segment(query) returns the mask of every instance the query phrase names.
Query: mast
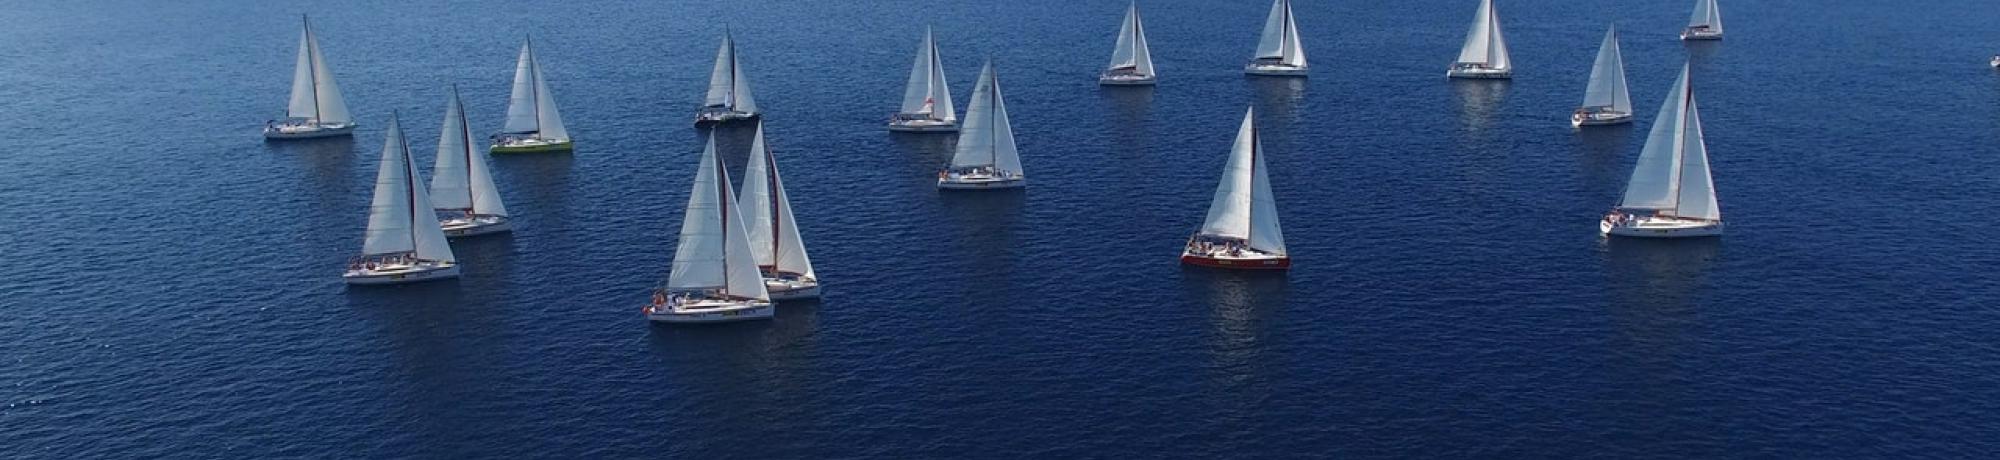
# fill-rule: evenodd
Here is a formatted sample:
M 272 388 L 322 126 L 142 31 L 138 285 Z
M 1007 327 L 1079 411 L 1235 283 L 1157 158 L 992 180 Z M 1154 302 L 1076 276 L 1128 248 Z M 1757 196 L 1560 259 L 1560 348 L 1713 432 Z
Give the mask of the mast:
M 737 101 L 736 87 L 737 83 L 737 54 L 733 39 L 733 35 L 727 26 L 725 29 L 725 45 L 727 49 L 728 59 L 728 78 L 729 85 L 727 90 L 726 107 L 733 111 L 736 109 Z
M 1245 227 L 1244 246 L 1250 246 L 1255 227 L 1255 213 L 1256 167 L 1261 144 L 1258 138 L 1258 131 L 1253 124 L 1250 130 L 1251 145 L 1250 150 L 1249 174 L 1250 178 L 1249 191 L 1250 199 L 1245 212 Z
M 783 219 L 779 214 L 779 201 L 780 197 L 777 191 L 782 190 L 776 170 L 775 161 L 767 145 L 764 149 L 765 162 L 767 169 L 766 174 L 768 185 L 768 200 L 772 224 L 772 268 L 774 273 L 778 271 L 778 262 L 782 236 L 781 227 Z
M 473 154 L 470 142 L 465 142 L 461 149 L 466 166 L 466 191 L 468 198 L 466 211 L 469 217 L 477 208 L 477 194 L 473 189 L 474 181 L 472 177 L 472 169 Z M 451 87 L 453 101 L 458 101 L 457 114 L 460 124 L 460 131 L 461 139 L 470 139 L 471 135 L 469 131 L 469 121 L 465 114 L 462 102 L 454 82 Z
M 319 98 L 316 72 L 320 58 L 316 40 L 311 31 L 308 17 L 302 13 L 302 21 L 307 42 L 308 56 L 308 68 L 310 87 L 312 91 L 314 103 L 314 117 L 315 123 L 321 119 L 321 108 L 322 102 Z
M 415 176 L 415 164 L 410 155 L 406 136 L 398 136 L 399 148 L 402 154 L 404 165 L 404 175 L 406 208 L 409 214 L 407 229 L 409 233 L 412 254 L 416 254 L 419 238 L 417 230 L 418 214 L 418 208 L 416 204 L 416 195 L 419 184 Z M 392 111 L 392 121 L 399 117 Z
M 1291 37 L 1294 31 L 1292 29 L 1292 13 L 1289 0 L 1281 0 L 1283 4 L 1283 20 L 1285 21 L 1281 29 L 1280 56 L 1281 60 L 1288 58 L 1285 52 L 1287 47 L 1290 43 Z
M 1684 72 L 1683 79 L 1686 80 L 1683 93 L 1680 99 L 1680 107 L 1677 113 L 1674 154 L 1672 155 L 1673 167 L 1673 203 L 1671 208 L 1675 216 L 1679 215 L 1681 196 L 1681 183 L 1684 173 L 1685 141 L 1688 117 L 1687 109 L 1692 98 L 1692 84 L 1691 80 Z
M 528 51 L 528 56 L 530 67 L 530 92 L 536 129 L 535 131 L 538 136 L 542 131 L 539 89 L 542 83 L 538 60 L 534 56 L 532 49 L 532 35 L 524 37 L 525 41 L 524 46 Z
M 997 133 L 997 111 L 994 105 L 998 103 L 999 99 L 998 91 L 999 91 L 997 72 L 992 75 L 992 87 L 988 94 L 988 110 L 995 112 L 987 117 L 989 133 Z M 988 147 L 989 153 L 989 164 L 998 170 L 997 155 L 997 136 L 990 135 L 989 137 L 994 137 Z

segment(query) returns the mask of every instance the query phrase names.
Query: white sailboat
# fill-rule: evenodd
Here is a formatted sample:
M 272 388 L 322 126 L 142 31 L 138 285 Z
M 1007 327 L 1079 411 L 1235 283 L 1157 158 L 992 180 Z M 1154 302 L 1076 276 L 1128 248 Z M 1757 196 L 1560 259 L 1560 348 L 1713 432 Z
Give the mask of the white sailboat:
M 759 122 L 745 170 L 739 207 L 746 225 L 752 256 L 762 276 L 770 298 L 775 301 L 817 298 L 820 292 L 820 285 L 806 251 L 774 158 L 766 142 L 763 127 Z
M 396 117 L 392 116 L 380 163 L 362 254 L 350 260 L 343 277 L 348 284 L 394 284 L 458 277 L 459 266 L 440 227 Z
M 956 112 L 942 66 L 941 59 L 932 31 L 927 26 L 924 38 L 913 63 L 900 110 L 888 123 L 888 130 L 900 132 L 954 132 L 958 131 Z
M 1001 189 L 1025 187 L 1025 180 L 1004 101 L 992 63 L 988 60 L 981 72 L 956 147 L 954 156 L 950 163 L 938 172 L 938 188 L 943 189 Z
M 1291 267 L 1291 260 L 1287 254 L 1257 130 L 1254 125 L 1254 108 L 1246 112 L 1203 225 L 1187 242 L 1180 260 L 1185 264 L 1208 267 L 1233 269 L 1285 270 Z
M 263 134 L 268 139 L 302 139 L 351 135 L 355 126 L 323 55 L 321 48 L 308 20 L 302 16 L 303 29 L 298 52 L 293 83 L 286 118 L 267 122 Z
M 696 114 L 697 126 L 741 120 L 757 119 L 760 115 L 730 32 L 726 32 L 718 51 L 704 105 Z
M 701 158 L 687 205 L 671 270 L 666 285 L 655 289 L 651 303 L 642 309 L 648 320 L 675 323 L 701 323 L 767 319 L 773 316 L 774 308 L 751 251 L 751 245 L 723 162 L 717 155 L 713 134 L 711 134 Z
M 1589 125 L 1607 125 L 1629 123 L 1632 119 L 1633 108 L 1629 96 L 1616 29 L 1613 25 L 1608 31 L 1601 45 L 1592 70 L 1582 105 L 1573 112 L 1571 122 L 1574 128 Z
M 455 84 L 451 90 L 441 131 L 436 160 L 433 168 L 429 194 L 436 209 L 441 214 L 440 224 L 446 237 L 463 237 L 506 232 L 511 230 L 509 215 L 500 197 L 485 159 L 474 151 L 475 143 Z
M 1997 69 L 2000 69 L 2000 54 L 1997 54 L 1991 58 L 1989 62 L 1990 66 Z
M 1621 203 L 1600 221 L 1600 232 L 1612 236 L 1671 238 L 1715 236 L 1722 234 L 1723 227 L 1695 98 L 1692 92 L 1688 68 L 1684 67 L 1674 89 L 1662 106 L 1646 143 L 1636 163 Z
M 1504 38 L 1492 0 L 1481 0 L 1475 19 L 1470 29 L 1460 54 L 1448 72 L 1448 77 L 1459 78 L 1488 79 L 1502 79 L 1511 78 L 1512 68 Z
M 519 55 L 516 72 L 510 96 L 506 122 L 501 133 L 493 135 L 492 153 L 521 153 L 567 151 L 573 150 L 573 142 L 566 130 L 554 99 L 529 39 L 524 42 Z
M 1723 36 L 1723 28 L 1716 0 L 1697 0 L 1687 26 L 1682 32 L 1680 36 L 1682 40 L 1720 40 Z
M 1156 83 L 1156 76 L 1145 35 L 1143 25 L 1134 0 L 1129 7 L 1118 36 L 1110 63 L 1100 77 L 1100 85 L 1152 85 Z
M 1245 67 L 1245 74 L 1272 76 L 1306 76 L 1308 68 L 1305 53 L 1302 47 L 1289 0 L 1275 0 L 1268 16 L 1254 57 Z

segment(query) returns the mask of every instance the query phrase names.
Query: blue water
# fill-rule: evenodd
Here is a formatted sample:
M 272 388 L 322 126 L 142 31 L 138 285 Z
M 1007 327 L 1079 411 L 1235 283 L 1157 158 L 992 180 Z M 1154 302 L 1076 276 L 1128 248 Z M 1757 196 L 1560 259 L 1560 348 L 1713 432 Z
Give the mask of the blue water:
M 541 4 L 19 2 L 0 12 L 0 306 L 0 457 L 1102 457 L 1884 458 L 2000 456 L 1999 277 L 2000 76 L 1983 64 L 2000 46 L 2000 9 L 1983 0 L 1724 0 L 1728 40 L 1694 45 L 1674 40 L 1691 2 L 1502 1 L 1499 8 L 1518 69 L 1511 83 L 1445 80 L 1476 2 L 1299 2 L 1295 7 L 1314 69 L 1310 80 L 1251 79 L 1240 75 L 1269 3 L 1149 0 L 1142 5 L 1162 82 L 1154 90 L 1097 87 L 1124 2 L 1027 0 L 1011 2 L 576 2 Z M 823 302 L 784 306 L 774 321 L 692 329 L 649 326 L 637 309 L 667 269 L 702 136 L 689 127 L 725 22 L 738 39 L 826 295 Z M 498 127 L 520 37 L 532 32 L 578 150 L 572 155 L 493 157 L 516 232 L 453 244 L 466 271 L 459 281 L 378 289 L 345 288 L 337 272 L 358 248 L 387 116 L 397 110 L 427 168 L 449 82 L 460 85 L 476 126 Z M 1714 241 L 1603 241 L 1594 220 L 1615 202 L 1657 107 L 1683 60 L 1691 62 L 1729 235 Z M 982 59 L 997 61 L 1031 186 L 1021 194 L 938 194 L 931 173 L 949 154 L 951 137 L 884 133 L 924 24 L 934 22 L 961 108 Z M 1256 107 L 1295 270 L 1262 276 L 1181 268 L 1174 257 L 1198 225 L 1244 106 Z M 361 129 L 353 140 L 265 144 L 256 130 L 283 110 L 301 11 L 310 13 Z M 1566 126 L 1606 23 L 1619 23 L 1639 124 L 1577 133 Z M 725 157 L 740 169 L 749 133 L 724 130 Z

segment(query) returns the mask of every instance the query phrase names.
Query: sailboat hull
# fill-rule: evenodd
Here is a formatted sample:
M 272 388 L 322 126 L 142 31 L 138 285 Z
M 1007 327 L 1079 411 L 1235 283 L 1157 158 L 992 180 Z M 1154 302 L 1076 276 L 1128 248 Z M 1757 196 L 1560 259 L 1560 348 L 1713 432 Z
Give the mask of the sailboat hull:
M 1483 67 L 1455 67 L 1447 71 L 1448 78 L 1475 79 L 1510 79 L 1512 75 L 1511 69 L 1495 69 Z
M 322 138 L 346 136 L 351 136 L 356 124 L 352 123 L 333 125 L 324 125 L 318 124 L 298 126 L 267 125 L 263 133 L 266 140 L 289 140 Z
M 342 275 L 347 285 L 381 285 L 400 284 L 457 278 L 461 269 L 454 263 L 445 263 L 428 262 L 412 265 L 387 265 L 371 267 L 359 267 L 351 268 Z
M 496 154 L 525 153 L 568 152 L 573 151 L 573 142 L 566 139 L 553 141 L 538 139 L 527 139 L 505 143 L 494 144 L 489 148 L 490 152 Z
M 1706 29 L 1688 28 L 1681 32 L 1680 38 L 1685 41 L 1718 40 L 1723 40 L 1723 32 Z
M 1200 254 L 1186 252 L 1180 257 L 1183 264 L 1210 268 L 1240 270 L 1288 270 L 1291 266 L 1291 260 L 1288 256 L 1248 253 L 1237 256 L 1218 254 Z
M 712 301 L 705 300 L 691 305 L 679 307 L 669 307 L 662 305 L 649 305 L 642 310 L 650 321 L 665 323 L 720 323 L 771 319 L 774 315 L 774 306 L 771 302 L 750 300 Z
M 1120 74 L 1116 75 L 1107 74 L 1101 76 L 1099 81 L 1101 85 L 1108 86 L 1148 86 L 1155 85 L 1157 81 L 1156 76 L 1146 75 Z
M 1249 75 L 1260 76 L 1293 77 L 1305 77 L 1308 73 L 1308 67 L 1302 66 L 1293 66 L 1281 64 L 1267 64 L 1254 62 L 1246 65 L 1244 73 Z
M 2000 69 L 2000 55 L 1996 55 L 1991 59 L 1990 64 L 1992 68 Z
M 1716 237 L 1722 235 L 1724 226 L 1721 221 L 1690 220 L 1665 218 L 1642 218 L 1615 224 L 1611 219 L 1600 220 L 1600 232 L 1607 236 L 1662 239 L 1680 238 Z
M 458 238 L 511 232 L 511 222 L 506 216 L 478 216 L 475 218 L 469 219 L 461 217 L 441 220 L 440 224 L 447 238 Z
M 787 279 L 780 279 L 766 278 L 764 281 L 770 298 L 774 301 L 780 301 L 814 299 L 820 297 L 820 287 L 815 280 Z
M 887 125 L 889 131 L 896 132 L 929 133 L 949 133 L 958 132 L 959 128 L 954 121 L 934 120 L 924 119 L 920 120 L 898 120 L 892 121 Z
M 696 114 L 695 123 L 696 127 L 705 127 L 741 121 L 753 121 L 760 118 L 761 114 L 729 111 L 703 111 Z
M 1012 189 L 1025 187 L 1025 178 L 1017 176 L 1005 178 L 990 176 L 953 176 L 938 179 L 938 189 L 949 190 L 978 190 L 1001 189 Z
M 1572 127 L 1615 125 L 1632 123 L 1633 118 L 1632 114 L 1612 112 L 1593 112 L 1589 113 L 1574 113 L 1571 120 Z

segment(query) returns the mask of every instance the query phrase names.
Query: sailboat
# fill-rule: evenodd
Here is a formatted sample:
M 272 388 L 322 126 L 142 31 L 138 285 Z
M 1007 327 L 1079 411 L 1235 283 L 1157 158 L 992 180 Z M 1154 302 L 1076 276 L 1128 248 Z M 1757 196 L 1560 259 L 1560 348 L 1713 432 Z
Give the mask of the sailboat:
M 1648 139 L 1636 163 L 1621 203 L 1600 220 L 1600 231 L 1605 235 L 1634 237 L 1669 238 L 1716 236 L 1722 233 L 1723 227 L 1695 98 L 1692 91 L 1688 70 L 1685 65 L 1675 87 L 1661 108 Z
M 1289 0 L 1274 0 L 1272 9 L 1267 18 L 1254 58 L 1245 67 L 1245 74 L 1272 76 L 1306 76 L 1308 68 L 1305 53 L 1302 47 Z
M 1180 260 L 1185 264 L 1215 268 L 1281 270 L 1290 268 L 1291 261 L 1286 251 L 1261 145 L 1254 123 L 1254 108 L 1246 112 L 1203 225 L 1187 242 Z
M 436 211 L 442 213 L 440 224 L 446 237 L 464 237 L 511 231 L 508 213 L 501 200 L 485 159 L 473 151 L 475 143 L 455 84 L 451 90 L 441 131 L 436 160 L 432 173 L 429 194 Z
M 751 251 L 751 245 L 723 162 L 717 154 L 712 132 L 700 161 L 687 205 L 671 270 L 665 285 L 655 289 L 650 303 L 642 309 L 648 320 L 675 323 L 701 323 L 767 319 L 773 316 L 774 308 Z
M 1997 69 L 2000 69 L 2000 54 L 1994 55 L 1989 62 L 1990 66 Z
M 1571 122 L 1574 128 L 1589 125 L 1607 125 L 1629 123 L 1632 119 L 1632 106 L 1628 92 L 1616 29 L 1614 25 L 1607 32 L 1598 52 L 1590 77 L 1583 103 L 1572 115 Z
M 1156 83 L 1156 75 L 1135 0 L 1129 7 L 1118 36 L 1110 63 L 1100 77 L 1100 85 L 1152 85 Z
M 459 266 L 439 225 L 397 119 L 392 115 L 380 163 L 362 254 L 350 260 L 343 277 L 348 284 L 394 284 L 458 277 Z
M 958 132 L 956 112 L 942 66 L 941 59 L 932 31 L 928 26 L 912 67 L 900 110 L 888 121 L 888 130 L 898 132 Z
M 1719 40 L 1723 38 L 1723 28 L 1716 0 L 1697 0 L 1687 26 L 1682 32 L 1680 36 L 1682 40 Z
M 1491 0 L 1482 0 L 1459 56 L 1448 72 L 1448 77 L 1459 78 L 1490 79 L 1502 79 L 1511 78 L 1512 68 L 1501 27 Z
M 981 71 L 952 160 L 938 174 L 938 188 L 943 189 L 1001 189 L 1025 187 L 1025 180 L 1008 116 L 993 65 L 989 59 Z
M 759 113 L 734 43 L 732 34 L 725 30 L 725 36 L 718 51 L 704 105 L 696 114 L 696 122 L 698 126 L 741 120 L 751 120 L 759 117 Z
M 355 126 L 323 55 L 321 48 L 308 20 L 302 16 L 303 30 L 300 42 L 291 94 L 286 119 L 267 122 L 263 135 L 268 139 L 302 139 L 351 135 Z
M 493 136 L 492 153 L 519 153 L 572 151 L 573 143 L 566 130 L 538 59 L 533 52 L 532 40 L 524 40 L 517 62 L 517 68 L 510 96 L 506 122 L 501 133 Z
M 753 258 L 762 276 L 770 298 L 775 301 L 819 298 L 820 286 L 808 257 L 773 155 L 766 142 L 762 123 L 759 122 L 745 169 L 739 208 L 745 222 Z

